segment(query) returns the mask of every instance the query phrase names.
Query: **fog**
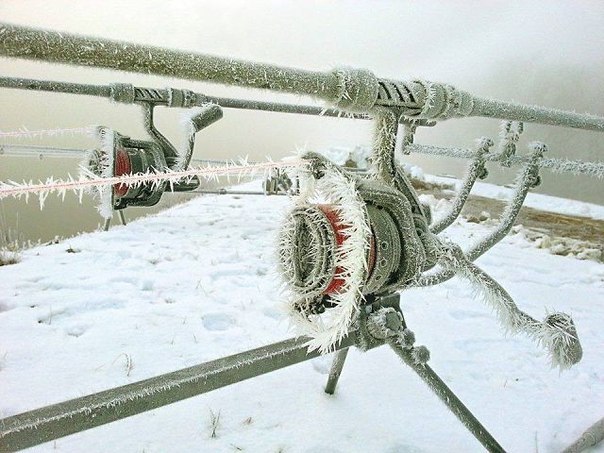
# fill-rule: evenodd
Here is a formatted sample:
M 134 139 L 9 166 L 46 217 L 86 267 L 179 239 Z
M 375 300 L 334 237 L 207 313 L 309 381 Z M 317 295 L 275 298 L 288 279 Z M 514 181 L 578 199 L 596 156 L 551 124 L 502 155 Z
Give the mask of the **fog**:
M 604 84 L 600 81 L 604 70 L 604 2 L 537 2 L 489 1 L 480 6 L 470 1 L 431 2 L 375 1 L 169 1 L 161 0 L 131 1 L 3 0 L 0 4 L 0 20 L 6 22 L 309 69 L 328 70 L 341 65 L 368 68 L 378 76 L 395 79 L 423 78 L 446 82 L 477 95 L 604 115 Z M 226 110 L 224 119 L 199 134 L 194 157 L 229 158 L 246 155 L 254 159 L 289 155 L 299 148 L 316 149 L 338 146 L 371 145 L 371 126 L 369 122 Z M 103 124 L 131 137 L 146 138 L 138 107 L 112 104 L 105 99 L 0 89 L 0 130 L 72 128 Z M 211 95 L 311 103 L 311 99 L 173 79 L 0 58 L 1 75 L 90 83 L 128 82 L 143 86 L 188 88 Z M 75 199 L 64 203 L 49 199 L 50 205 L 41 213 L 35 204 L 11 200 L 0 202 L 0 226 L 19 229 L 23 238 L 44 239 L 94 228 L 99 220 L 89 199 L 81 207 Z M 552 155 L 587 160 L 603 160 L 602 134 L 595 133 L 527 124 L 521 146 L 536 139 L 548 143 Z M 497 137 L 498 120 L 458 118 L 419 132 L 415 142 L 469 147 L 479 136 Z M 0 156 L 0 179 L 28 179 L 76 172 L 77 162 L 72 160 L 11 158 Z M 536 191 L 603 204 L 602 181 L 544 173 L 543 183 Z M 13 143 L 71 147 L 92 147 L 95 143 L 83 135 L 29 139 L 2 139 L 2 143 Z M 408 161 L 419 164 L 428 172 L 461 175 L 465 163 L 442 158 L 411 156 Z M 162 109 L 158 114 L 159 127 L 177 143 L 181 138 L 179 121 L 183 111 Z M 491 181 L 504 184 L 513 178 L 513 173 L 493 170 Z M 143 209 L 128 209 L 128 216 L 135 212 L 148 212 Z

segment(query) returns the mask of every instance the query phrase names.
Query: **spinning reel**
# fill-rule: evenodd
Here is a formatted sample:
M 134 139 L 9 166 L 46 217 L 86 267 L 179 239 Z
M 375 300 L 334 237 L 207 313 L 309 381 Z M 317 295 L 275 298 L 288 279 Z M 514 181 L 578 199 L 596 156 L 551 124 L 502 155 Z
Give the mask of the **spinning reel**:
M 154 125 L 153 112 L 154 104 L 143 100 L 138 102 L 143 105 L 145 129 L 153 139 L 149 141 L 133 139 L 103 127 L 97 129 L 102 148 L 92 152 L 84 166 L 96 176 L 113 177 L 135 174 L 158 173 L 186 170 L 190 163 L 194 147 L 196 133 L 222 118 L 223 114 L 222 108 L 215 104 L 207 104 L 195 110 L 187 122 L 188 129 L 185 146 L 178 150 Z M 152 206 L 158 203 L 165 191 L 179 192 L 196 190 L 200 184 L 199 177 L 192 176 L 171 184 L 165 183 L 146 182 L 137 185 L 115 184 L 111 193 L 111 205 L 114 210 L 120 210 L 130 206 Z
M 287 218 L 281 236 L 280 258 L 283 269 L 289 282 L 303 298 L 299 303 L 298 310 L 320 313 L 334 304 L 330 300 L 342 292 L 345 282 L 345 273 L 351 268 L 343 261 L 355 251 L 337 252 L 337 248 L 346 249 L 347 242 L 355 240 L 362 246 L 363 268 L 362 273 L 362 295 L 380 295 L 409 283 L 418 271 L 428 270 L 435 265 L 426 250 L 434 247 L 428 228 L 430 207 L 420 205 L 416 197 L 408 197 L 381 181 L 359 178 L 334 165 L 318 154 L 310 153 L 303 157 L 311 161 L 311 177 L 317 182 L 326 179 L 342 178 L 342 185 L 348 183 L 355 188 L 357 212 L 348 212 L 339 205 L 312 203 L 297 206 Z M 363 221 L 362 237 L 352 238 L 349 231 L 352 221 Z M 406 178 L 403 182 L 408 188 L 410 194 L 415 192 Z M 337 176 L 326 176 L 328 171 L 335 172 Z
M 300 195 L 301 200 L 285 220 L 279 239 L 279 256 L 282 271 L 290 288 L 295 295 L 294 315 L 308 327 L 312 318 L 325 313 L 331 317 L 330 328 L 316 337 L 319 348 L 324 348 L 327 340 L 331 344 L 342 337 L 356 307 L 370 296 L 386 295 L 412 282 L 419 273 L 431 269 L 436 263 L 436 241 L 428 227 L 431 217 L 429 207 L 420 203 L 408 179 L 400 178 L 407 190 L 402 192 L 378 179 L 366 179 L 350 173 L 317 154 L 309 153 L 303 157 L 310 161 L 307 178 L 311 178 L 314 189 Z

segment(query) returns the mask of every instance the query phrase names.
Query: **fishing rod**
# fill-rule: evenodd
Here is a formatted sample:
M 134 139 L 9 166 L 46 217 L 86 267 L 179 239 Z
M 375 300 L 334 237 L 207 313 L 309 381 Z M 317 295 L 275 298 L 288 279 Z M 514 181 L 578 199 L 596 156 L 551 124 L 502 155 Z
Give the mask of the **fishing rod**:
M 233 59 L 85 36 L 0 23 L 0 56 L 109 69 L 152 75 L 168 76 L 183 79 L 269 90 L 276 92 L 304 95 L 326 102 L 336 109 L 354 113 L 368 113 L 381 108 L 393 109 L 403 116 L 414 119 L 441 120 L 458 117 L 485 117 L 545 124 L 604 132 L 604 117 L 483 98 L 446 84 L 421 80 L 395 81 L 376 77 L 372 72 L 364 69 L 338 68 L 328 72 L 312 71 Z M 100 89 L 82 85 L 82 90 L 94 95 L 114 96 L 121 102 L 135 102 L 139 94 L 129 86 L 125 86 L 123 92 L 116 86 L 115 95 L 107 87 Z M 170 102 L 168 90 L 161 102 Z M 171 103 L 182 103 L 176 94 Z M 142 94 L 146 98 L 151 98 L 155 94 Z M 51 89 L 51 84 L 44 87 Z
M 332 117 L 341 117 L 367 120 L 371 118 L 367 115 L 347 113 L 340 110 L 311 106 L 269 102 L 209 96 L 205 94 L 184 89 L 168 88 L 163 89 L 139 87 L 125 83 L 116 83 L 109 85 L 96 85 L 55 81 L 7 77 L 0 77 L 0 88 L 7 88 L 100 97 L 106 98 L 118 103 L 131 104 L 150 104 L 157 106 L 180 108 L 186 108 L 201 107 L 208 104 L 215 104 L 225 108 L 251 110 L 271 112 Z

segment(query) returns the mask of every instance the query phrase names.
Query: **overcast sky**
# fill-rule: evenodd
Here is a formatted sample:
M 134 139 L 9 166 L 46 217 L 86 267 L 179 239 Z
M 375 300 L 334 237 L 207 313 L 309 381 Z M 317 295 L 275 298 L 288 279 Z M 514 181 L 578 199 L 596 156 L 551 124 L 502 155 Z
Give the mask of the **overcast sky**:
M 604 26 L 604 1 L 439 1 L 256 1 L 77 0 L 3 0 L 0 4 L 0 17 L 2 21 L 96 36 L 311 69 L 328 70 L 340 65 L 369 68 L 378 76 L 399 79 L 417 77 L 446 82 L 477 95 L 604 114 Z M 365 123 L 269 114 L 227 111 L 223 120 L 202 133 L 196 148 L 196 157 L 283 156 L 302 146 L 311 149 L 342 145 L 371 144 L 371 126 Z M 0 130 L 72 127 L 103 124 L 135 137 L 145 137 L 137 107 L 112 105 L 105 100 L 54 94 L 35 95 L 18 91 L 0 90 L 0 101 L 4 107 L 0 120 Z M 145 86 L 189 88 L 213 95 L 267 98 L 266 93 L 184 81 L 90 69 L 82 69 L 5 59 L 0 60 L 0 74 L 93 83 L 130 82 Z M 547 127 L 527 126 L 524 141 L 542 140 L 550 144 L 552 154 L 584 159 L 603 159 L 602 135 L 591 132 L 577 132 Z M 485 135 L 495 138 L 499 124 L 496 120 L 453 120 L 418 134 L 417 142 L 469 146 L 475 138 Z M 540 191 L 602 203 L 602 183 L 581 178 L 546 177 Z M 414 157 L 410 160 L 421 163 L 430 172 L 461 173 L 464 164 L 447 160 Z M 179 112 L 159 112 L 160 125 L 177 141 Z M 86 146 L 83 138 L 51 140 L 54 145 Z M 495 181 L 502 182 L 513 175 L 495 175 Z

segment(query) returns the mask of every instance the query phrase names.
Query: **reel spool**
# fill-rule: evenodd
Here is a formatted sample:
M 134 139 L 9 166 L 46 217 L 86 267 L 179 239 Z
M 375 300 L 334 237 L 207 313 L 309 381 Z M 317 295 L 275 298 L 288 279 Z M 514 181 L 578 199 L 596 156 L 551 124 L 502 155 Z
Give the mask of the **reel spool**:
M 99 133 L 105 145 L 104 149 L 93 151 L 88 163 L 88 168 L 95 174 L 99 176 L 120 176 L 141 173 L 165 172 L 168 168 L 164 154 L 156 143 L 148 141 L 134 140 L 116 132 L 101 128 Z M 158 183 L 147 182 L 135 185 L 116 184 L 112 187 L 111 198 L 111 205 L 114 210 L 124 209 L 129 206 L 152 206 L 158 203 L 165 190 L 165 183 Z

